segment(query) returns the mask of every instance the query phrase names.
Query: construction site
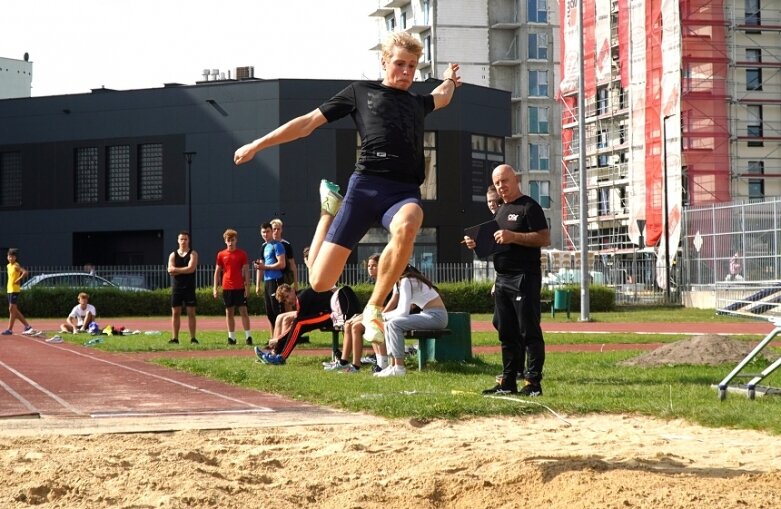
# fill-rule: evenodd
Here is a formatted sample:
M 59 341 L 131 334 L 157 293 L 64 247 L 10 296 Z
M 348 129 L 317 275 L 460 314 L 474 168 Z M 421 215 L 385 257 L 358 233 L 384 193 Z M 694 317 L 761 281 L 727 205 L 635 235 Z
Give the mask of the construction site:
M 586 238 L 590 267 L 596 272 L 604 272 L 609 283 L 639 285 L 647 289 L 665 290 L 685 284 L 711 284 L 723 280 L 731 257 L 747 250 L 735 236 L 732 219 L 724 232 L 718 231 L 722 222 L 697 219 L 685 225 L 687 208 L 761 202 L 781 194 L 781 57 L 781 0 L 582 0 L 584 116 L 581 126 L 578 112 L 580 24 L 578 2 L 561 3 L 561 83 L 557 94 L 562 105 L 562 218 L 564 250 L 581 251 L 581 238 Z M 693 239 L 696 231 L 703 235 L 725 237 L 708 248 L 709 269 L 696 272 L 687 260 L 686 271 L 678 265 L 682 254 L 696 254 L 693 246 L 682 245 L 682 238 Z M 586 210 L 581 210 L 580 128 L 585 134 Z M 777 268 L 757 274 L 763 277 L 780 277 Z M 587 232 L 581 236 L 581 224 L 587 224 Z

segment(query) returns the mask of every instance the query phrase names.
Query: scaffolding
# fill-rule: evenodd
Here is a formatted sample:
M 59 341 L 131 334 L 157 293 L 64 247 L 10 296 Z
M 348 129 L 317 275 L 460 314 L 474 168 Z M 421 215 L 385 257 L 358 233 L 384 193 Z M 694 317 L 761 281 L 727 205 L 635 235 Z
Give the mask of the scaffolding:
M 763 0 L 760 10 L 752 11 L 748 2 L 733 0 L 610 0 L 583 0 L 584 125 L 578 123 L 577 67 L 569 63 L 578 42 L 569 30 L 573 17 L 572 9 L 562 9 L 562 82 L 558 97 L 562 105 L 562 223 L 565 249 L 581 250 L 581 214 L 586 214 L 588 250 L 604 255 L 628 255 L 651 248 L 656 254 L 662 287 L 669 281 L 671 267 L 680 251 L 681 220 L 684 207 L 730 202 L 735 196 L 764 200 L 766 181 L 781 195 L 781 152 L 781 0 Z M 587 210 L 580 210 L 580 171 L 586 171 Z M 586 168 L 578 168 L 581 151 L 585 152 Z M 585 146 L 579 147 L 578 136 L 584 129 Z

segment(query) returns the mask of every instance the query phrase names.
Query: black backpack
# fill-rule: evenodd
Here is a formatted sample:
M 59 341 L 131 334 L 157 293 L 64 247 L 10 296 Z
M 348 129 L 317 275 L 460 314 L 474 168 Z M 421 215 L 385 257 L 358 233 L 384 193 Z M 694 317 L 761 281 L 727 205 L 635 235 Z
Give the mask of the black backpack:
M 362 308 L 358 298 L 353 289 L 349 286 L 342 286 L 335 291 L 331 298 L 331 307 L 332 321 L 335 327 L 339 327 L 343 326 L 345 321 L 362 312 Z

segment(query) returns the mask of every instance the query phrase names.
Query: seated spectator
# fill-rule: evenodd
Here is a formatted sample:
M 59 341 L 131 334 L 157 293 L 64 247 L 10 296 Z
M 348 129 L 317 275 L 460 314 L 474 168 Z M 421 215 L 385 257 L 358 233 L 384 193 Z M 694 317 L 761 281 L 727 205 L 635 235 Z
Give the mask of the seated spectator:
M 331 325 L 331 298 L 337 290 L 336 286 L 327 292 L 316 292 L 309 287 L 297 294 L 286 284 L 288 290 L 282 294 L 284 300 L 291 298 L 289 294 L 293 294 L 296 301 L 296 308 L 295 315 L 287 332 L 280 337 L 274 338 L 269 342 L 270 351 L 265 351 L 255 346 L 255 355 L 265 364 L 284 364 L 301 338 L 303 333 L 319 329 Z
M 365 328 L 362 323 L 362 314 L 357 314 L 348 318 L 344 324 L 344 339 L 341 358 L 330 362 L 323 362 L 325 371 L 341 371 L 347 373 L 355 373 L 359 371 L 362 365 L 363 343 L 363 335 Z M 387 351 L 384 343 L 372 343 L 376 360 L 375 368 L 385 368 L 387 364 Z M 373 254 L 367 260 L 367 269 L 368 275 L 367 282 L 375 284 L 380 254 Z
M 393 360 L 388 367 L 373 375 L 379 377 L 403 376 L 407 373 L 404 365 L 405 353 L 404 336 L 406 331 L 418 329 L 442 329 L 447 327 L 448 321 L 448 313 L 435 285 L 414 267 L 409 264 L 394 287 L 392 297 L 385 309 L 393 309 L 383 313 L 386 348 Z M 412 306 L 416 306 L 420 309 L 419 313 L 411 314 Z
M 89 294 L 82 292 L 78 296 L 78 304 L 72 309 L 65 322 L 61 324 L 60 331 L 66 333 L 73 333 L 84 332 L 88 330 L 89 324 L 95 320 L 97 314 L 96 309 L 92 304 L 89 304 Z
M 285 283 L 279 286 L 275 293 L 276 300 L 287 310 L 277 316 L 274 327 L 271 333 L 271 337 L 268 344 L 269 348 L 273 347 L 279 339 L 285 336 L 288 332 L 297 315 L 296 307 L 297 303 L 296 293 L 291 286 Z

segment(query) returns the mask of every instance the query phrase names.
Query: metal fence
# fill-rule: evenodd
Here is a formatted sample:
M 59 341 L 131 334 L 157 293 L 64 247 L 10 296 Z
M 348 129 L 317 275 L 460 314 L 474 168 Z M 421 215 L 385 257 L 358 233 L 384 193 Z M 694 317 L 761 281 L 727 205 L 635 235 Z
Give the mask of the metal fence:
M 120 286 L 135 287 L 151 289 L 166 288 L 170 286 L 170 279 L 165 265 L 118 265 L 114 266 L 96 266 L 93 273 Z M 467 263 L 449 263 L 431 264 L 419 269 L 435 283 L 494 279 L 493 266 L 484 262 L 475 262 L 475 264 Z M 347 264 L 339 281 L 342 284 L 355 285 L 367 281 L 366 264 Z M 26 266 L 29 273 L 28 278 L 43 274 L 72 273 L 70 272 L 85 273 L 84 267 L 79 266 L 48 265 L 50 266 Z M 196 284 L 199 288 L 213 286 L 215 265 L 199 265 L 196 272 Z M 308 284 L 308 272 L 306 266 L 298 264 L 299 280 L 304 285 Z
M 781 253 L 778 248 L 781 241 L 781 200 L 775 199 L 753 203 L 735 203 L 688 208 L 684 212 L 684 233 L 682 237 L 682 254 L 680 263 L 682 267 L 682 283 L 689 288 L 707 286 L 712 287 L 723 282 L 752 282 L 773 281 L 781 279 Z
M 592 284 L 606 285 L 615 288 L 617 304 L 655 304 L 663 301 L 664 295 L 654 283 L 655 260 L 643 256 L 625 260 L 617 260 L 597 258 L 590 273 Z M 128 265 L 124 266 L 97 266 L 94 273 L 120 286 L 153 289 L 170 287 L 170 278 L 164 265 Z M 472 263 L 439 263 L 420 267 L 421 271 L 435 283 L 474 281 L 492 281 L 495 277 L 493 263 L 477 260 Z M 544 266 L 545 282 L 551 288 L 566 284 L 580 284 L 580 272 L 574 266 L 566 268 L 558 267 L 554 278 L 550 278 L 552 266 Z M 364 263 L 346 265 L 339 284 L 356 285 L 367 281 L 367 271 Z M 38 275 L 74 272 L 85 273 L 82 266 L 26 266 L 30 278 Z M 212 287 L 215 265 L 200 265 L 196 272 L 196 287 Z M 302 284 L 308 284 L 308 274 L 306 266 L 299 264 L 299 278 Z

